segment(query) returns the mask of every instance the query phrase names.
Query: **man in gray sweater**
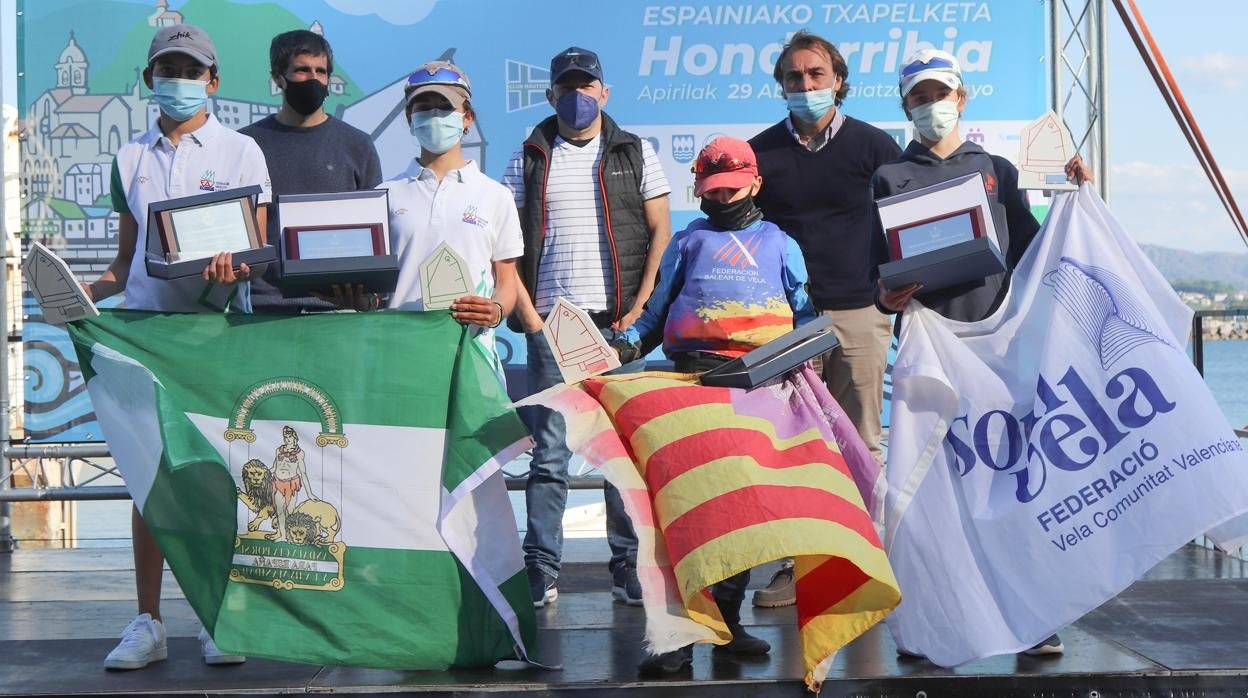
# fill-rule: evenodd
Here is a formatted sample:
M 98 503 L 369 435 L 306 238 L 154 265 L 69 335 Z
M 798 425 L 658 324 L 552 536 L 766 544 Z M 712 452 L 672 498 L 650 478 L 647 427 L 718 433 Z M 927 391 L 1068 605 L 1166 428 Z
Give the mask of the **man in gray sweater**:
M 275 195 L 352 191 L 375 188 L 382 179 L 379 158 L 368 134 L 326 113 L 323 105 L 328 95 L 333 68 L 332 48 L 321 35 L 305 30 L 294 30 L 275 36 L 270 45 L 271 77 L 284 94 L 279 112 L 239 130 L 257 142 L 264 154 Z M 310 296 L 284 297 L 278 287 L 278 265 L 270 264 L 262 278 L 252 280 L 253 312 L 295 314 L 302 312 L 335 309 L 333 304 Z M 270 213 L 267 241 L 275 245 L 279 243 L 278 217 Z

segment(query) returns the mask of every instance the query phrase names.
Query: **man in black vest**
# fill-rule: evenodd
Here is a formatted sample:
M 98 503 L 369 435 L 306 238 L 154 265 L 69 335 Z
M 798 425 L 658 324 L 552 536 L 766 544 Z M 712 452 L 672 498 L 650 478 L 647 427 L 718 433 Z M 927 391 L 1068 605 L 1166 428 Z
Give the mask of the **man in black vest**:
M 668 185 L 651 143 L 621 129 L 601 109 L 609 97 L 597 54 L 572 46 L 551 59 L 551 87 L 546 94 L 556 113 L 539 124 L 513 157 L 504 176 L 519 209 L 526 249 L 518 267 L 523 287 L 508 326 L 527 335 L 528 389 L 534 393 L 563 381 L 555 359 L 541 331 L 544 318 L 560 296 L 588 312 L 608 342 L 638 319 L 653 289 L 661 257 L 670 237 Z M 528 524 L 523 548 L 535 607 L 554 601 L 562 551 L 562 519 L 566 505 L 569 452 L 565 443 L 565 425 L 561 417 L 544 408 L 527 408 L 526 417 L 536 443 L 526 490 Z M 614 598 L 632 605 L 642 604 L 636 572 L 637 539 L 618 492 L 608 484 L 604 493 Z M 622 366 L 617 372 L 641 371 L 644 360 Z
M 838 109 L 849 90 L 847 62 L 830 41 L 805 31 L 798 31 L 779 54 L 773 75 L 784 91 L 789 113 L 784 120 L 750 139 L 764 184 L 755 199 L 766 220 L 776 224 L 797 240 L 807 263 L 812 300 L 820 311 L 831 316 L 841 346 L 823 357 L 823 374 L 829 390 L 853 422 L 876 459 L 882 461 L 880 442 L 883 381 L 891 335 L 890 319 L 875 307 L 872 269 L 884 239 L 873 236 L 875 210 L 869 181 L 877 168 L 901 155 L 895 139 L 869 124 L 846 116 Z M 755 593 L 754 605 L 769 607 L 792 605 L 795 601 L 792 567 L 781 568 L 768 587 Z

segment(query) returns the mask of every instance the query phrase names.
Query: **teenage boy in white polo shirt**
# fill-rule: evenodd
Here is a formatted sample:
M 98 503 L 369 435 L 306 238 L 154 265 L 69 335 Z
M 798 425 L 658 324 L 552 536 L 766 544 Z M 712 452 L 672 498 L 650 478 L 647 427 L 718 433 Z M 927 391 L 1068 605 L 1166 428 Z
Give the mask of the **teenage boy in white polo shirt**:
M 258 203 L 268 203 L 269 187 L 264 158 L 254 140 L 223 127 L 206 109 L 207 97 L 216 92 L 219 83 L 215 46 L 204 30 L 189 24 L 161 28 L 152 41 L 143 78 L 161 112 L 156 124 L 144 134 L 122 147 L 114 158 L 111 181 L 112 204 L 120 217 L 117 256 L 100 278 L 85 288 L 95 302 L 124 291 L 126 308 L 172 312 L 216 312 L 229 307 L 246 312 L 251 309 L 247 283 L 251 271 L 245 263 L 234 269 L 229 251 L 217 254 L 200 278 L 164 280 L 149 278 L 145 270 L 145 251 L 150 248 L 146 227 L 148 204 L 210 191 L 256 185 L 264 187 Z M 121 641 L 104 661 L 107 669 L 136 669 L 167 658 L 166 633 L 160 618 L 160 594 L 164 557 L 136 508 L 131 516 L 139 615 L 124 629 Z M 201 628 L 199 639 L 206 664 L 241 663 L 246 658 L 221 653 Z M 264 207 L 259 207 L 257 216 L 261 234 L 265 229 Z
M 475 293 L 454 300 L 451 310 L 455 320 L 485 328 L 478 337 L 501 379 L 503 370 L 494 349 L 493 330 L 513 309 L 517 289 L 516 260 L 524 251 L 517 211 L 507 188 L 480 172 L 476 164 L 464 157 L 460 143 L 475 117 L 471 104 L 471 88 L 467 76 L 456 65 L 443 61 L 426 62 L 410 75 L 405 89 L 406 115 L 421 152 L 401 175 L 380 185 L 389 190 L 391 250 L 399 259 L 399 278 L 387 307 L 402 310 L 424 310 L 419 268 L 439 244 L 445 242 L 466 262 Z

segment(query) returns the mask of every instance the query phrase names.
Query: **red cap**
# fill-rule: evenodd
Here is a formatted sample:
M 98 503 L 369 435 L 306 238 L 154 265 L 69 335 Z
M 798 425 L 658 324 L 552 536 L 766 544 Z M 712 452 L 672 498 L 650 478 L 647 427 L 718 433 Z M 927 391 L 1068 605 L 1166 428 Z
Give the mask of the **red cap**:
M 759 174 L 756 157 L 748 142 L 731 137 L 721 136 L 708 143 L 700 152 L 692 169 L 695 175 L 695 195 L 700 197 L 707 191 L 720 188 L 740 189 L 750 185 Z

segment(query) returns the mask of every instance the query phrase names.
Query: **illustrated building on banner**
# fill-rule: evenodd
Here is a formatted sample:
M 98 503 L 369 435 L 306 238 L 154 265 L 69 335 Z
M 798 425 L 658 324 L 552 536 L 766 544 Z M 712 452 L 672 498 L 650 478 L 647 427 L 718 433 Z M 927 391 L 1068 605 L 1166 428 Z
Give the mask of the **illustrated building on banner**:
M 120 217 L 112 210 L 109 170 L 113 157 L 123 145 L 144 132 L 158 116 L 158 108 L 143 88 L 138 73 L 129 90 L 119 93 L 93 93 L 90 88 L 90 62 L 71 29 L 67 43 L 53 66 L 57 85 L 39 94 L 29 105 L 23 125 L 20 178 L 25 205 L 22 212 L 24 234 L 60 251 L 71 268 L 90 276 L 105 270 L 115 254 Z M 237 129 L 277 111 L 277 105 L 211 96 L 208 106 L 226 128 Z M 181 13 L 169 11 L 166 2 L 156 2 L 156 11 L 148 20 L 149 26 L 164 27 L 182 20 Z

